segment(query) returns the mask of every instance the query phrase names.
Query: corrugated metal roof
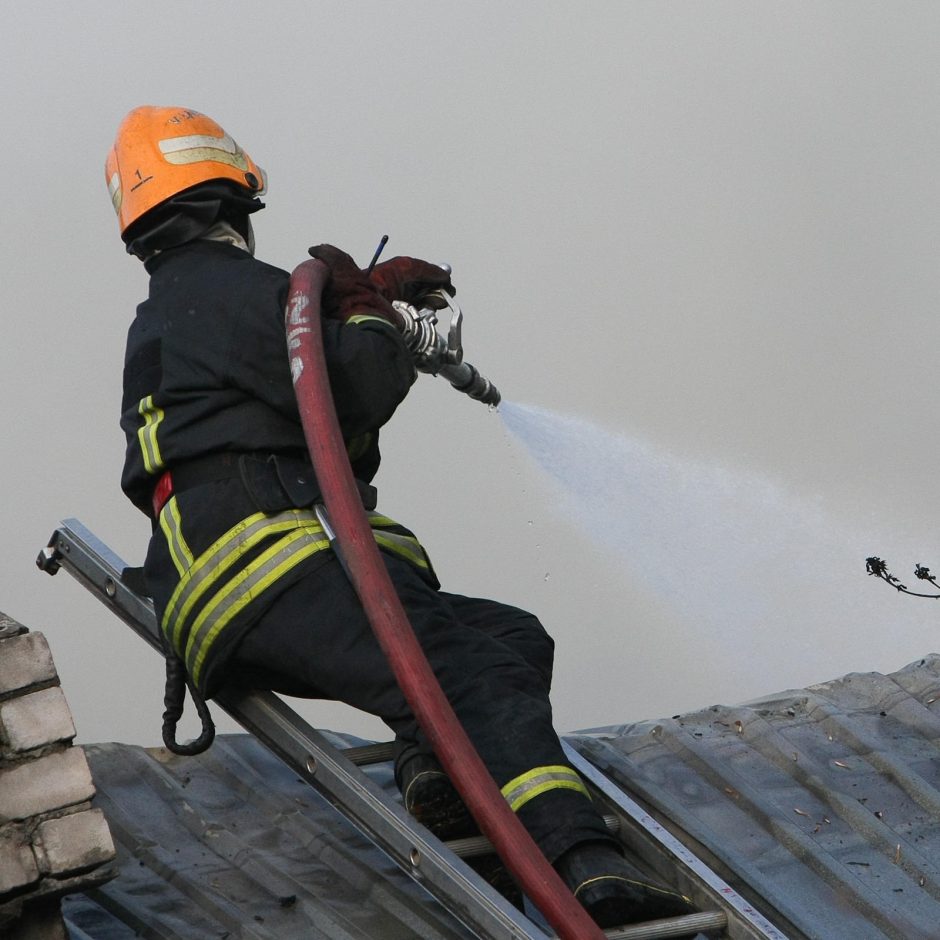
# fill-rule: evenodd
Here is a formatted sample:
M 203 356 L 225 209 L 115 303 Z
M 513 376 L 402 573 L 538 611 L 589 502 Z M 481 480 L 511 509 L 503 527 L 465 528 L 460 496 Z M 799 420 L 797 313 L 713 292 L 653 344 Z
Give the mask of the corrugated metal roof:
M 940 931 L 940 656 L 932 655 L 893 674 L 854 674 L 804 690 L 785 692 L 739 706 L 718 706 L 668 719 L 596 729 L 566 738 L 795 940 L 938 940 Z M 196 758 L 175 758 L 165 752 L 111 744 L 85 747 L 104 809 L 118 845 L 120 877 L 89 896 L 68 897 L 63 908 L 73 940 L 116 940 L 140 935 L 168 940 L 231 938 L 468 938 L 468 932 L 300 779 L 248 735 L 221 736 L 209 752 Z M 384 788 L 394 789 L 387 766 L 367 770 Z M 340 746 L 357 742 L 333 735 Z
M 931 655 L 890 675 L 854 674 L 803 690 L 785 692 L 737 707 L 718 706 L 668 719 L 594 730 L 568 740 L 621 786 L 641 800 L 764 913 L 795 936 L 836 940 L 937 940 L 940 936 L 940 656 Z
M 106 813 L 118 850 L 119 877 L 89 895 L 73 895 L 63 901 L 63 911 L 72 939 L 116 940 L 138 936 L 175 940 L 203 940 L 238 937 L 259 940 L 298 938 L 430 938 L 434 940 L 460 940 L 473 936 L 304 782 L 248 735 L 219 736 L 210 750 L 196 758 L 177 758 L 162 750 L 111 744 L 85 746 L 98 792 L 96 803 Z M 368 771 L 380 784 L 394 788 L 389 770 L 378 767 Z

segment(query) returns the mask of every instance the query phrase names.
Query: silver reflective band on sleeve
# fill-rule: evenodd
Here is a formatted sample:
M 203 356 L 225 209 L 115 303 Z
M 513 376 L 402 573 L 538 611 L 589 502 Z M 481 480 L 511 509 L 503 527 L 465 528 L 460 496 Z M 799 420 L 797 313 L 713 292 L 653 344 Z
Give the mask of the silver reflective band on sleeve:
M 502 787 L 501 792 L 515 813 L 530 800 L 548 791 L 555 789 L 570 789 L 581 793 L 590 800 L 590 794 L 577 772 L 565 765 L 552 765 L 534 768 L 515 778 Z

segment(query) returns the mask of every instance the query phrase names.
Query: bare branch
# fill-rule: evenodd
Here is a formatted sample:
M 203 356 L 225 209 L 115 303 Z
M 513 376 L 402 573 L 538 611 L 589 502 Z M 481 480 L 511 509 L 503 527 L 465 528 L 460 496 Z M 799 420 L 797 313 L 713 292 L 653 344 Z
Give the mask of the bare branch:
M 884 581 L 899 592 L 913 596 L 931 599 L 940 599 L 940 594 L 929 594 L 912 591 L 888 570 L 884 560 L 876 556 L 872 556 L 866 559 L 866 569 L 869 575 L 877 577 Z M 940 586 L 928 568 L 917 563 L 914 572 L 916 577 L 921 580 L 926 580 L 940 591 Z

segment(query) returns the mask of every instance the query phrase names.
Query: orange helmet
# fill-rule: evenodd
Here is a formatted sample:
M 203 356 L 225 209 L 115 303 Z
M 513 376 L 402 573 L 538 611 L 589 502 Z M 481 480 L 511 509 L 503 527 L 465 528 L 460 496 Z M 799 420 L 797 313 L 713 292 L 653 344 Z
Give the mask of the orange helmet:
M 123 236 L 128 227 L 147 212 L 171 197 L 198 184 L 214 180 L 232 181 L 253 196 L 263 194 L 266 184 L 266 175 L 216 122 L 199 112 L 185 108 L 142 106 L 131 111 L 123 120 L 105 164 L 106 180 Z

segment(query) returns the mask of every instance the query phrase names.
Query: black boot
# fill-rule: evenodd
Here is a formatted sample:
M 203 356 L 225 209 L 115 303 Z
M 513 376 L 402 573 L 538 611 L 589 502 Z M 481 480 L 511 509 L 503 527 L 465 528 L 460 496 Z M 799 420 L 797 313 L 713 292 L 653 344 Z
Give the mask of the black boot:
M 398 768 L 396 774 L 405 807 L 417 821 L 426 826 L 435 836 L 444 841 L 476 835 L 478 831 L 470 813 L 456 789 L 435 757 L 431 755 L 419 753 L 410 758 Z
M 405 807 L 413 817 L 444 842 L 479 835 L 479 829 L 462 799 L 436 758 L 426 754 L 417 754 L 397 768 L 397 776 Z M 466 864 L 509 901 L 522 911 L 524 905 L 522 892 L 497 855 L 488 854 L 465 859 Z
M 577 845 L 565 853 L 553 864 L 574 895 L 599 926 L 606 928 L 690 914 L 696 911 L 688 899 L 674 891 L 650 880 L 624 858 L 613 844 L 601 842 L 590 842 Z
M 519 910 L 524 912 L 524 903 L 523 894 L 516 881 L 505 867 L 499 856 L 494 853 L 464 859 L 465 863 L 472 869 L 486 882 Z

